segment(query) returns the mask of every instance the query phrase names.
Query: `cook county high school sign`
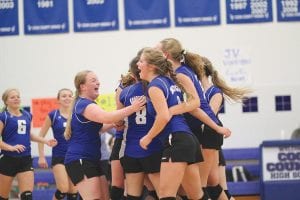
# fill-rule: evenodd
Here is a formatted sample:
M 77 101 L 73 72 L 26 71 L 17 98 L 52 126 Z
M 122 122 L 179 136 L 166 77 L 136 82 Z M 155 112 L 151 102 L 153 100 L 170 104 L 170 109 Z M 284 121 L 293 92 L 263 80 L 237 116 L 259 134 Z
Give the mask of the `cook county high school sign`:
M 300 192 L 294 192 L 299 190 L 300 180 L 300 140 L 281 140 L 279 141 L 264 141 L 261 146 L 261 158 L 262 180 L 261 195 L 262 199 L 267 200 L 281 200 L 283 199 L 296 200 L 300 199 Z
M 280 147 L 266 147 L 262 149 L 263 163 L 263 181 L 271 181 L 292 180 L 300 180 L 300 146 L 290 146 L 282 147 L 278 146 Z

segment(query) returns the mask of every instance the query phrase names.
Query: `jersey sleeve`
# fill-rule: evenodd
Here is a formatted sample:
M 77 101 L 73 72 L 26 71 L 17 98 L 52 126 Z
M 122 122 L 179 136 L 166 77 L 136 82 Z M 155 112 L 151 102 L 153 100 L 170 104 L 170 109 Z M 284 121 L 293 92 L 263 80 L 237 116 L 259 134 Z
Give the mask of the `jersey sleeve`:
M 4 124 L 5 124 L 7 116 L 6 115 L 5 111 L 1 113 L 0 114 L 0 121 Z
M 79 99 L 76 103 L 74 110 L 76 114 L 78 114 L 82 115 L 82 114 L 88 105 L 92 103 L 96 103 L 90 100 L 81 98 L 82 99 Z

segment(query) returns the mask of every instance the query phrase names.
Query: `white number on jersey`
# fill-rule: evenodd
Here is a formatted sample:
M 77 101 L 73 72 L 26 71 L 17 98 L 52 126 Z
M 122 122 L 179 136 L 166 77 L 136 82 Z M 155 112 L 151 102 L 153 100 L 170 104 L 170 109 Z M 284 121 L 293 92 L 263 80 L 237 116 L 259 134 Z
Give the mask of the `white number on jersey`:
M 26 121 L 24 120 L 20 120 L 16 121 L 18 122 L 18 129 L 17 133 L 20 134 L 26 134 Z
M 136 124 L 146 124 L 146 108 L 144 108 L 141 110 L 136 112 L 136 119 L 135 117 Z

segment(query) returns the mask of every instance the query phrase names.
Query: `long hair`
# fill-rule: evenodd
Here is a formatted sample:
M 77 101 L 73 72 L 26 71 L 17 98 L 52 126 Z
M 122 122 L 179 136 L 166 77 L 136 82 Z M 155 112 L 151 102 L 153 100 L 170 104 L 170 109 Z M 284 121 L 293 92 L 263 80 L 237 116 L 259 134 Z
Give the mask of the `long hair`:
M 204 66 L 205 76 L 208 77 L 210 76 L 213 84 L 221 89 L 221 90 L 224 94 L 224 96 L 228 101 L 233 102 L 244 102 L 242 101 L 248 98 L 245 96 L 252 92 L 252 90 L 248 88 L 243 88 L 231 87 L 219 76 L 217 71 L 214 68 L 211 62 L 208 58 L 204 57 L 202 57 L 202 59 L 204 62 Z
M 204 68 L 202 59 L 200 55 L 190 52 L 184 49 L 183 49 L 181 44 L 177 39 L 173 38 L 167 38 L 160 41 L 162 51 L 168 54 L 171 58 L 169 58 L 186 65 L 192 69 L 195 73 L 196 74 L 198 79 L 200 80 L 204 73 Z
M 129 69 L 127 74 L 123 75 L 121 75 L 120 85 L 124 88 L 133 84 L 137 82 L 138 81 L 142 82 L 144 90 L 146 88 L 147 82 L 143 80 L 141 80 L 140 75 L 139 76 L 140 71 L 137 64 L 139 60 L 144 49 L 143 47 L 142 49 L 138 51 L 137 55 L 130 61 L 129 65 Z
M 83 70 L 85 71 L 78 72 L 75 77 L 74 81 L 75 89 L 76 87 L 74 98 L 71 104 L 68 117 L 66 126 L 64 134 L 65 139 L 68 140 L 71 138 L 72 133 L 71 129 L 71 125 L 72 115 L 75 103 L 77 100 L 80 94 L 80 86 L 86 82 L 86 77 L 88 73 L 93 72 L 89 70 Z
M 151 64 L 155 66 L 155 73 L 161 75 L 170 77 L 175 83 L 182 91 L 184 93 L 189 97 L 192 96 L 188 94 L 182 85 L 178 80 L 174 71 L 172 67 L 172 63 L 165 57 L 161 51 L 153 48 L 144 48 L 143 53 L 144 56 L 148 64 Z

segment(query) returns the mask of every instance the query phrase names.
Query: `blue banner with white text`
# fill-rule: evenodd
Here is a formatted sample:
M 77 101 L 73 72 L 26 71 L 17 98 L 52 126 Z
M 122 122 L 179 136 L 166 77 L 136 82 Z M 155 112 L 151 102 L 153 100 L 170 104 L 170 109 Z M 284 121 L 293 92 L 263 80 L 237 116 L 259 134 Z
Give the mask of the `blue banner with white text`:
M 219 25 L 220 23 L 220 1 L 218 0 L 175 0 L 175 24 L 177 27 L 184 26 L 192 26 L 213 25 Z
M 170 27 L 170 17 L 169 4 L 169 0 L 124 0 L 125 18 L 125 28 L 128 29 L 140 29 L 155 28 L 159 28 Z
M 18 1 L 16 0 L 0 0 L 0 36 L 17 35 L 19 34 L 18 17 Z
M 68 12 L 68 0 L 24 0 L 24 24 L 25 34 L 37 34 L 60 33 L 65 33 L 69 31 Z
M 265 22 L 269 22 L 273 21 L 272 8 L 272 0 L 226 0 L 226 15 L 227 23 L 230 24 L 251 23 Z
M 118 11 L 118 0 L 73 0 L 74 8 L 74 31 L 77 32 L 97 31 L 114 30 L 119 30 Z
M 277 0 L 277 20 L 281 22 L 290 21 L 300 21 L 300 0 Z

